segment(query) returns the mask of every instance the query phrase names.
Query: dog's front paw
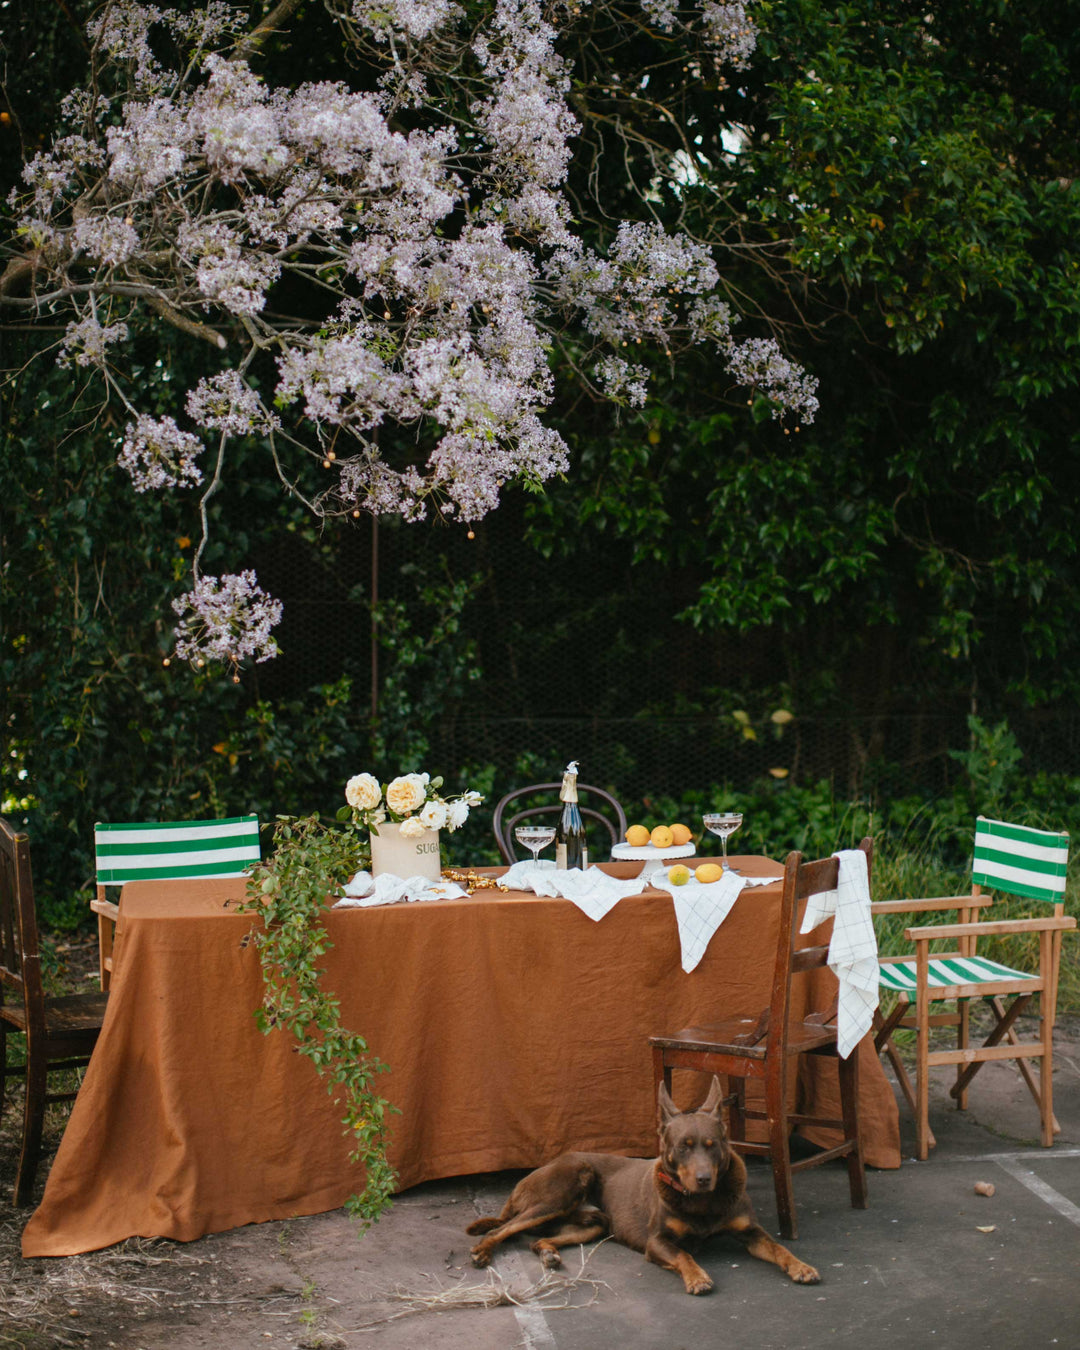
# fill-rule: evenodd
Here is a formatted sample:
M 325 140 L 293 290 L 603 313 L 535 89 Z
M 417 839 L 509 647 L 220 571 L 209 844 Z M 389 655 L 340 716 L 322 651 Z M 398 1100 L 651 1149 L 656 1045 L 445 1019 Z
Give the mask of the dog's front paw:
M 806 1284 L 816 1284 L 820 1282 L 819 1272 L 811 1266 L 805 1263 L 796 1261 L 788 1271 L 790 1278 L 795 1282 Z
M 562 1259 L 558 1250 L 547 1243 L 542 1239 L 531 1244 L 531 1249 L 540 1259 L 541 1263 L 545 1269 L 556 1269 L 562 1267 Z
M 711 1292 L 715 1286 L 712 1279 L 702 1272 L 685 1278 L 685 1288 L 687 1293 L 693 1295 L 702 1295 Z
M 482 1246 L 478 1245 L 472 1249 L 470 1253 L 473 1265 L 479 1268 L 485 1268 L 490 1264 L 491 1258 L 491 1253 Z

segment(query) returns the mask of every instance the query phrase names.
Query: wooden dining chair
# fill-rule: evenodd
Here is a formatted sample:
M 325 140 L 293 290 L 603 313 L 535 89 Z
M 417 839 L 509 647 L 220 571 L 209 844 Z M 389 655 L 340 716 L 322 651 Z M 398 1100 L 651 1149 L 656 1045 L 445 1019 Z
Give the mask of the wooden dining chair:
M 1069 838 L 1065 833 L 1045 831 L 980 817 L 976 821 L 971 894 L 963 896 L 874 902 L 874 914 L 957 911 L 960 922 L 908 928 L 903 936 L 914 945 L 914 954 L 880 957 L 881 989 L 896 996 L 891 1012 L 875 1016 L 875 1045 L 888 1057 L 916 1122 L 917 1156 L 924 1161 L 935 1141 L 929 1122 L 929 1070 L 937 1066 L 956 1065 L 956 1080 L 949 1090 L 959 1109 L 966 1109 L 969 1085 L 986 1061 L 1013 1059 L 1040 1112 L 1041 1144 L 1049 1148 L 1059 1128 L 1052 1106 L 1053 1034 L 1063 931 L 1076 928 L 1076 920 L 1063 914 Z M 1037 933 L 1039 944 L 1038 969 L 1020 957 L 1014 967 L 977 953 L 978 939 L 1020 937 Z M 1031 899 L 1052 905 L 1052 914 L 1039 918 L 984 919 L 979 912 L 994 903 L 995 893 Z M 970 1003 L 982 999 L 994 1022 L 982 1046 L 970 1046 Z M 893 1040 L 897 1028 L 913 1029 L 917 1041 L 914 1085 Z M 1039 995 L 1039 1027 L 1037 1036 L 1021 1041 L 1015 1021 Z M 955 1027 L 955 1048 L 930 1050 L 930 1031 L 942 1027 Z M 931 950 L 931 943 L 944 941 L 951 950 Z M 1037 1080 L 1028 1060 L 1041 1061 Z
M 503 858 L 510 865 L 517 859 L 514 828 L 528 818 L 546 815 L 557 818 L 562 808 L 558 795 L 562 782 L 547 782 L 528 786 L 513 790 L 502 798 L 495 807 L 493 825 L 496 842 Z M 615 797 L 604 789 L 579 783 L 578 788 L 580 810 L 583 817 L 600 823 L 607 830 L 612 846 L 624 840 L 628 823 L 624 809 Z M 535 805 L 536 798 L 554 792 L 554 800 Z M 520 803 L 532 803 L 507 815 L 512 807 Z
M 48 1103 L 74 1099 L 76 1090 L 48 1091 L 49 1074 L 85 1067 L 102 1026 L 108 995 L 101 993 L 48 997 L 44 994 L 34 901 L 28 836 L 0 818 L 0 1113 L 4 1104 L 8 1078 L 24 1078 L 25 1088 L 22 1140 L 13 1197 L 16 1207 L 30 1203 L 40 1156 L 45 1113 Z M 23 1063 L 8 1063 L 8 1036 L 20 1035 L 26 1040 Z
M 108 988 L 113 967 L 114 930 L 119 914 L 119 902 L 108 898 L 107 887 L 121 887 L 130 880 L 168 880 L 188 878 L 223 878 L 239 876 L 261 860 L 258 817 L 254 814 L 220 819 L 149 823 L 99 823 L 95 824 L 96 894 L 90 905 L 98 917 L 100 983 L 103 990 Z
M 792 1174 L 839 1157 L 846 1157 L 852 1207 L 867 1208 L 867 1191 L 858 1124 L 857 1048 L 846 1059 L 838 1056 L 835 999 L 829 1008 L 792 1020 L 792 978 L 827 965 L 828 944 L 796 949 L 796 922 L 799 906 L 808 896 L 836 889 L 840 869 L 837 857 L 805 862 L 800 852 L 791 852 L 785 863 L 771 991 L 762 990 L 769 1002 L 758 1014 L 684 1029 L 672 1035 L 651 1036 L 655 1092 L 662 1082 L 670 1094 L 672 1070 L 681 1069 L 721 1075 L 728 1081 L 729 1133 L 732 1145 L 739 1154 L 767 1157 L 771 1162 L 781 1236 L 798 1237 Z M 841 1119 L 814 1117 L 789 1109 L 788 1087 L 802 1054 L 836 1059 L 839 1077 Z M 840 1130 L 842 1142 L 792 1163 L 789 1136 L 795 1125 Z M 747 1109 L 744 1090 L 747 1078 L 764 1083 L 764 1109 Z M 764 1121 L 768 1142 L 750 1142 L 746 1137 L 746 1120 Z M 866 854 L 868 875 L 872 861 L 872 841 L 866 837 L 858 847 Z

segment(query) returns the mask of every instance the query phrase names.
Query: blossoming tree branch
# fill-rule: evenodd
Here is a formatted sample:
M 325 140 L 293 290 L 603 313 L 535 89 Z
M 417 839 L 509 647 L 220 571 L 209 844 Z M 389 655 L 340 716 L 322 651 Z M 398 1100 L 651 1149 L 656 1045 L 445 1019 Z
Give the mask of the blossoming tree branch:
M 24 169 L 24 185 L 8 199 L 18 222 L 0 285 L 0 303 L 31 321 L 67 316 L 57 359 L 100 382 L 101 404 L 121 409 L 118 463 L 138 493 L 190 487 L 198 491 L 202 530 L 191 591 L 177 600 L 176 655 L 198 663 L 269 659 L 281 608 L 249 571 L 210 577 L 200 567 L 209 527 L 208 504 L 229 471 L 231 442 L 256 437 L 284 488 L 322 518 L 386 513 L 472 522 L 493 509 L 508 482 L 540 483 L 569 468 L 568 446 L 543 418 L 553 398 L 555 356 L 596 396 L 635 406 L 646 401 L 650 359 L 672 359 L 690 344 L 709 343 L 733 383 L 768 397 L 776 416 L 813 419 L 815 381 L 785 359 L 773 338 L 739 339 L 721 290 L 713 242 L 663 228 L 643 187 L 641 219 L 607 221 L 586 240 L 566 179 L 587 117 L 605 121 L 603 74 L 588 73 L 588 97 L 573 98 L 582 23 L 631 42 L 639 31 L 699 52 L 715 69 L 744 67 L 755 42 L 745 5 L 704 0 L 693 11 L 659 0 L 619 9 L 613 1 L 324 0 L 355 57 L 356 80 L 271 88 L 257 70 L 263 45 L 297 19 L 299 0 L 283 0 L 251 30 L 247 10 L 215 0 L 189 11 L 110 0 L 89 25 L 90 69 L 86 84 L 65 97 L 63 129 Z M 146 410 L 125 377 L 124 342 L 164 321 L 220 363 L 158 416 Z M 647 139 L 647 109 L 639 125 L 620 115 L 620 135 L 671 181 L 692 168 L 693 138 L 676 151 Z

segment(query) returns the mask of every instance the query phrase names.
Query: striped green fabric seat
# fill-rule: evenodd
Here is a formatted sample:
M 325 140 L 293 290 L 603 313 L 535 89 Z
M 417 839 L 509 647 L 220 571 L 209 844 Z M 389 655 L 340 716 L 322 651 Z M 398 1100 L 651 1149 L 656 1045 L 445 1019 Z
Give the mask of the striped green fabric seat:
M 933 990 L 955 985 L 1002 981 L 1032 980 L 1038 977 L 1028 972 L 1020 971 L 980 956 L 967 957 L 951 956 L 946 958 L 931 957 L 928 964 L 928 986 L 931 998 L 935 997 Z M 882 987 L 898 992 L 914 994 L 917 985 L 915 960 L 907 960 L 899 962 L 879 965 L 879 980 Z
M 1044 831 L 980 817 L 976 821 L 975 845 L 972 877 L 974 882 L 990 889 L 1005 891 L 1011 894 L 1051 902 L 1061 901 L 1065 893 L 1069 838 L 1067 834 Z
M 148 879 L 223 878 L 238 876 L 260 860 L 258 817 L 254 814 L 235 818 L 152 823 L 95 824 L 97 885 L 122 885 L 127 881 Z

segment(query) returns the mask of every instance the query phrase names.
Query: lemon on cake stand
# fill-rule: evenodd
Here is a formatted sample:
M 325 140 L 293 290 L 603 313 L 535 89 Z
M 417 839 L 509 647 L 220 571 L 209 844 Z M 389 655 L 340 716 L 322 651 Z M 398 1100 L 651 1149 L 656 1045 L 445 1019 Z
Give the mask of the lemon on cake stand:
M 643 826 L 631 826 L 627 832 L 627 841 L 612 846 L 612 858 L 621 861 L 642 861 L 643 865 L 640 875 L 646 879 L 674 860 L 693 856 L 697 849 L 686 826 L 658 826 L 650 832 Z

